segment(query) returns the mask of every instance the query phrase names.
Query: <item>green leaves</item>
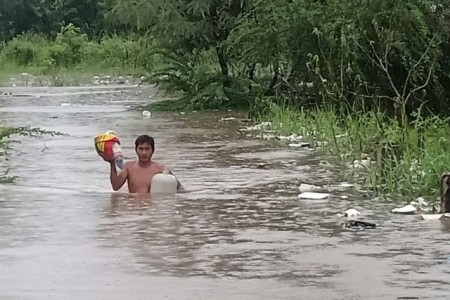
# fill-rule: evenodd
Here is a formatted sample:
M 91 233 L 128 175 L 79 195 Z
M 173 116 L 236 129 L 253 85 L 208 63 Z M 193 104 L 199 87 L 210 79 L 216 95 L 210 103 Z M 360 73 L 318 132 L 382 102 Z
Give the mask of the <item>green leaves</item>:
M 188 1 L 187 5 L 186 6 L 186 13 L 187 15 L 196 16 L 200 16 L 203 18 L 207 17 L 205 16 L 210 16 L 211 12 L 211 7 L 213 7 L 217 1 L 213 0 L 204 0 L 202 1 Z
M 43 130 L 39 128 L 34 128 L 26 126 L 27 127 L 0 127 L 0 156 L 6 155 L 6 151 L 2 151 L 7 145 L 7 139 L 15 135 L 27 136 L 32 137 L 40 137 L 44 135 L 48 135 L 52 136 L 59 135 L 65 135 L 60 132 Z M 8 176 L 9 168 L 4 171 L 0 170 L 0 184 L 12 183 L 18 177 L 14 176 Z
M 32 31 L 50 35 L 56 35 L 62 24 L 72 23 L 81 29 L 92 37 L 99 33 L 103 24 L 103 20 L 104 0 L 58 0 L 54 1 L 44 0 L 34 0 L 20 1 L 0 0 L 0 41 L 9 40 L 18 35 L 28 31 Z
M 34 28 L 57 37 L 61 27 L 71 24 L 80 29 L 79 37 L 92 32 L 103 22 L 103 11 L 111 28 L 103 28 L 105 34 L 111 29 L 135 35 L 162 49 L 175 53 L 182 60 L 188 60 L 197 71 L 206 60 L 212 72 L 195 72 L 195 80 L 218 80 L 228 97 L 232 97 L 228 90 L 238 89 L 250 97 L 264 95 L 285 97 L 295 108 L 311 102 L 334 106 L 349 111 L 356 109 L 369 110 L 380 107 L 402 118 L 414 108 L 425 102 L 430 111 L 446 110 L 445 99 L 450 98 L 450 67 L 449 52 L 450 28 L 446 22 L 450 16 L 449 3 L 435 4 L 430 0 L 394 1 L 372 0 L 341 1 L 273 0 L 65 0 L 48 1 L 35 0 L 20 2 L 0 0 L 0 15 L 8 17 L 11 23 L 1 23 L 4 35 L 16 34 L 18 30 Z M 51 60 L 55 64 L 63 64 L 65 50 L 73 53 L 67 57 L 77 57 L 79 41 L 73 36 L 55 46 Z M 34 55 L 33 49 L 17 49 L 15 56 L 26 66 Z M 153 63 L 143 63 L 148 69 L 154 68 Z
M 60 132 L 43 130 L 39 128 L 35 128 L 27 126 L 25 127 L 0 127 L 0 145 L 4 144 L 5 143 L 5 139 L 10 137 L 14 135 L 17 135 L 33 137 L 38 137 L 44 135 L 48 135 L 52 136 L 59 135 L 64 135 L 64 134 Z

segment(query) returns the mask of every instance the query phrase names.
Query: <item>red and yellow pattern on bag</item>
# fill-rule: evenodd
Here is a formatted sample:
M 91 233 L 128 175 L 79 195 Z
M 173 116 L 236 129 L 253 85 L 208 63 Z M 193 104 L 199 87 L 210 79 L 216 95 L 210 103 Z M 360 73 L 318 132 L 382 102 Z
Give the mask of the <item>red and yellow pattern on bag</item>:
M 112 161 L 114 157 L 113 156 L 113 145 L 116 143 L 120 144 L 120 140 L 119 139 L 114 132 L 111 130 L 99 135 L 94 138 L 95 148 L 98 154 L 108 161 Z

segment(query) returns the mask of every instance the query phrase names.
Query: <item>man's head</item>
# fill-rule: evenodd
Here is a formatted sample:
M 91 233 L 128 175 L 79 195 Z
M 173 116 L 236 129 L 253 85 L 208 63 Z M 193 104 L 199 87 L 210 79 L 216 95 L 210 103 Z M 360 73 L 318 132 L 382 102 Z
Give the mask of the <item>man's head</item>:
M 147 135 L 141 135 L 136 139 L 135 144 L 135 149 L 136 153 L 138 156 L 139 161 L 143 162 L 147 162 L 151 161 L 152 156 L 154 152 L 155 147 L 155 143 L 153 138 Z

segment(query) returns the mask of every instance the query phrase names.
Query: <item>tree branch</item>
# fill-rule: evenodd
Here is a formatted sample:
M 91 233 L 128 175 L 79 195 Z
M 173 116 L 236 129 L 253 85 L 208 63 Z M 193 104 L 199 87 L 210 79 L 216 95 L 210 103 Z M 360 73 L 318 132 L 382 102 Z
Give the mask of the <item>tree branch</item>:
M 389 82 L 397 97 L 399 100 L 402 96 L 396 87 L 390 74 L 388 69 L 387 56 L 390 51 L 390 47 L 391 46 L 387 45 L 386 46 L 384 61 L 379 56 L 376 51 L 375 47 L 374 47 L 372 42 L 369 41 L 369 45 L 371 46 L 373 53 L 378 61 L 381 68 L 385 74 Z
M 369 95 L 360 94 L 346 89 L 345 92 L 346 92 L 354 96 L 360 96 L 367 99 L 373 99 L 373 96 Z M 381 95 L 377 95 L 376 97 L 380 99 L 384 99 L 395 100 L 393 97 Z
M 412 95 L 416 92 L 420 90 L 425 88 L 428 84 L 430 80 L 431 76 L 432 73 L 434 68 L 435 62 L 434 60 L 431 66 L 430 66 L 426 81 L 420 86 L 419 86 L 415 88 L 410 92 L 409 92 L 407 97 L 405 99 L 405 104 L 406 104 Z
M 406 95 L 406 91 L 411 74 L 414 69 L 419 66 L 419 65 L 423 60 L 428 53 L 432 45 L 433 40 L 435 39 L 436 35 L 434 35 L 430 41 L 427 47 L 427 48 L 418 61 L 411 67 L 409 71 L 403 88 L 403 92 L 402 95 L 404 96 Z M 409 98 L 409 94 L 408 97 L 406 98 Z M 433 64 L 434 66 L 434 61 Z M 429 77 L 427 80 L 428 81 Z

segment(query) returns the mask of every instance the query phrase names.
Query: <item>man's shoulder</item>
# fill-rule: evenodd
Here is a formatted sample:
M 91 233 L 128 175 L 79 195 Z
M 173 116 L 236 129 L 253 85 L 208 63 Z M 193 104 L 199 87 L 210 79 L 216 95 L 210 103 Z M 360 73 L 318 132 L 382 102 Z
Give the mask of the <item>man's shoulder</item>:
M 136 161 L 127 161 L 126 163 L 125 161 L 124 168 L 129 168 L 135 165 L 136 165 Z
M 161 163 L 154 161 L 153 160 L 153 165 L 159 167 L 163 167 L 165 166 Z

